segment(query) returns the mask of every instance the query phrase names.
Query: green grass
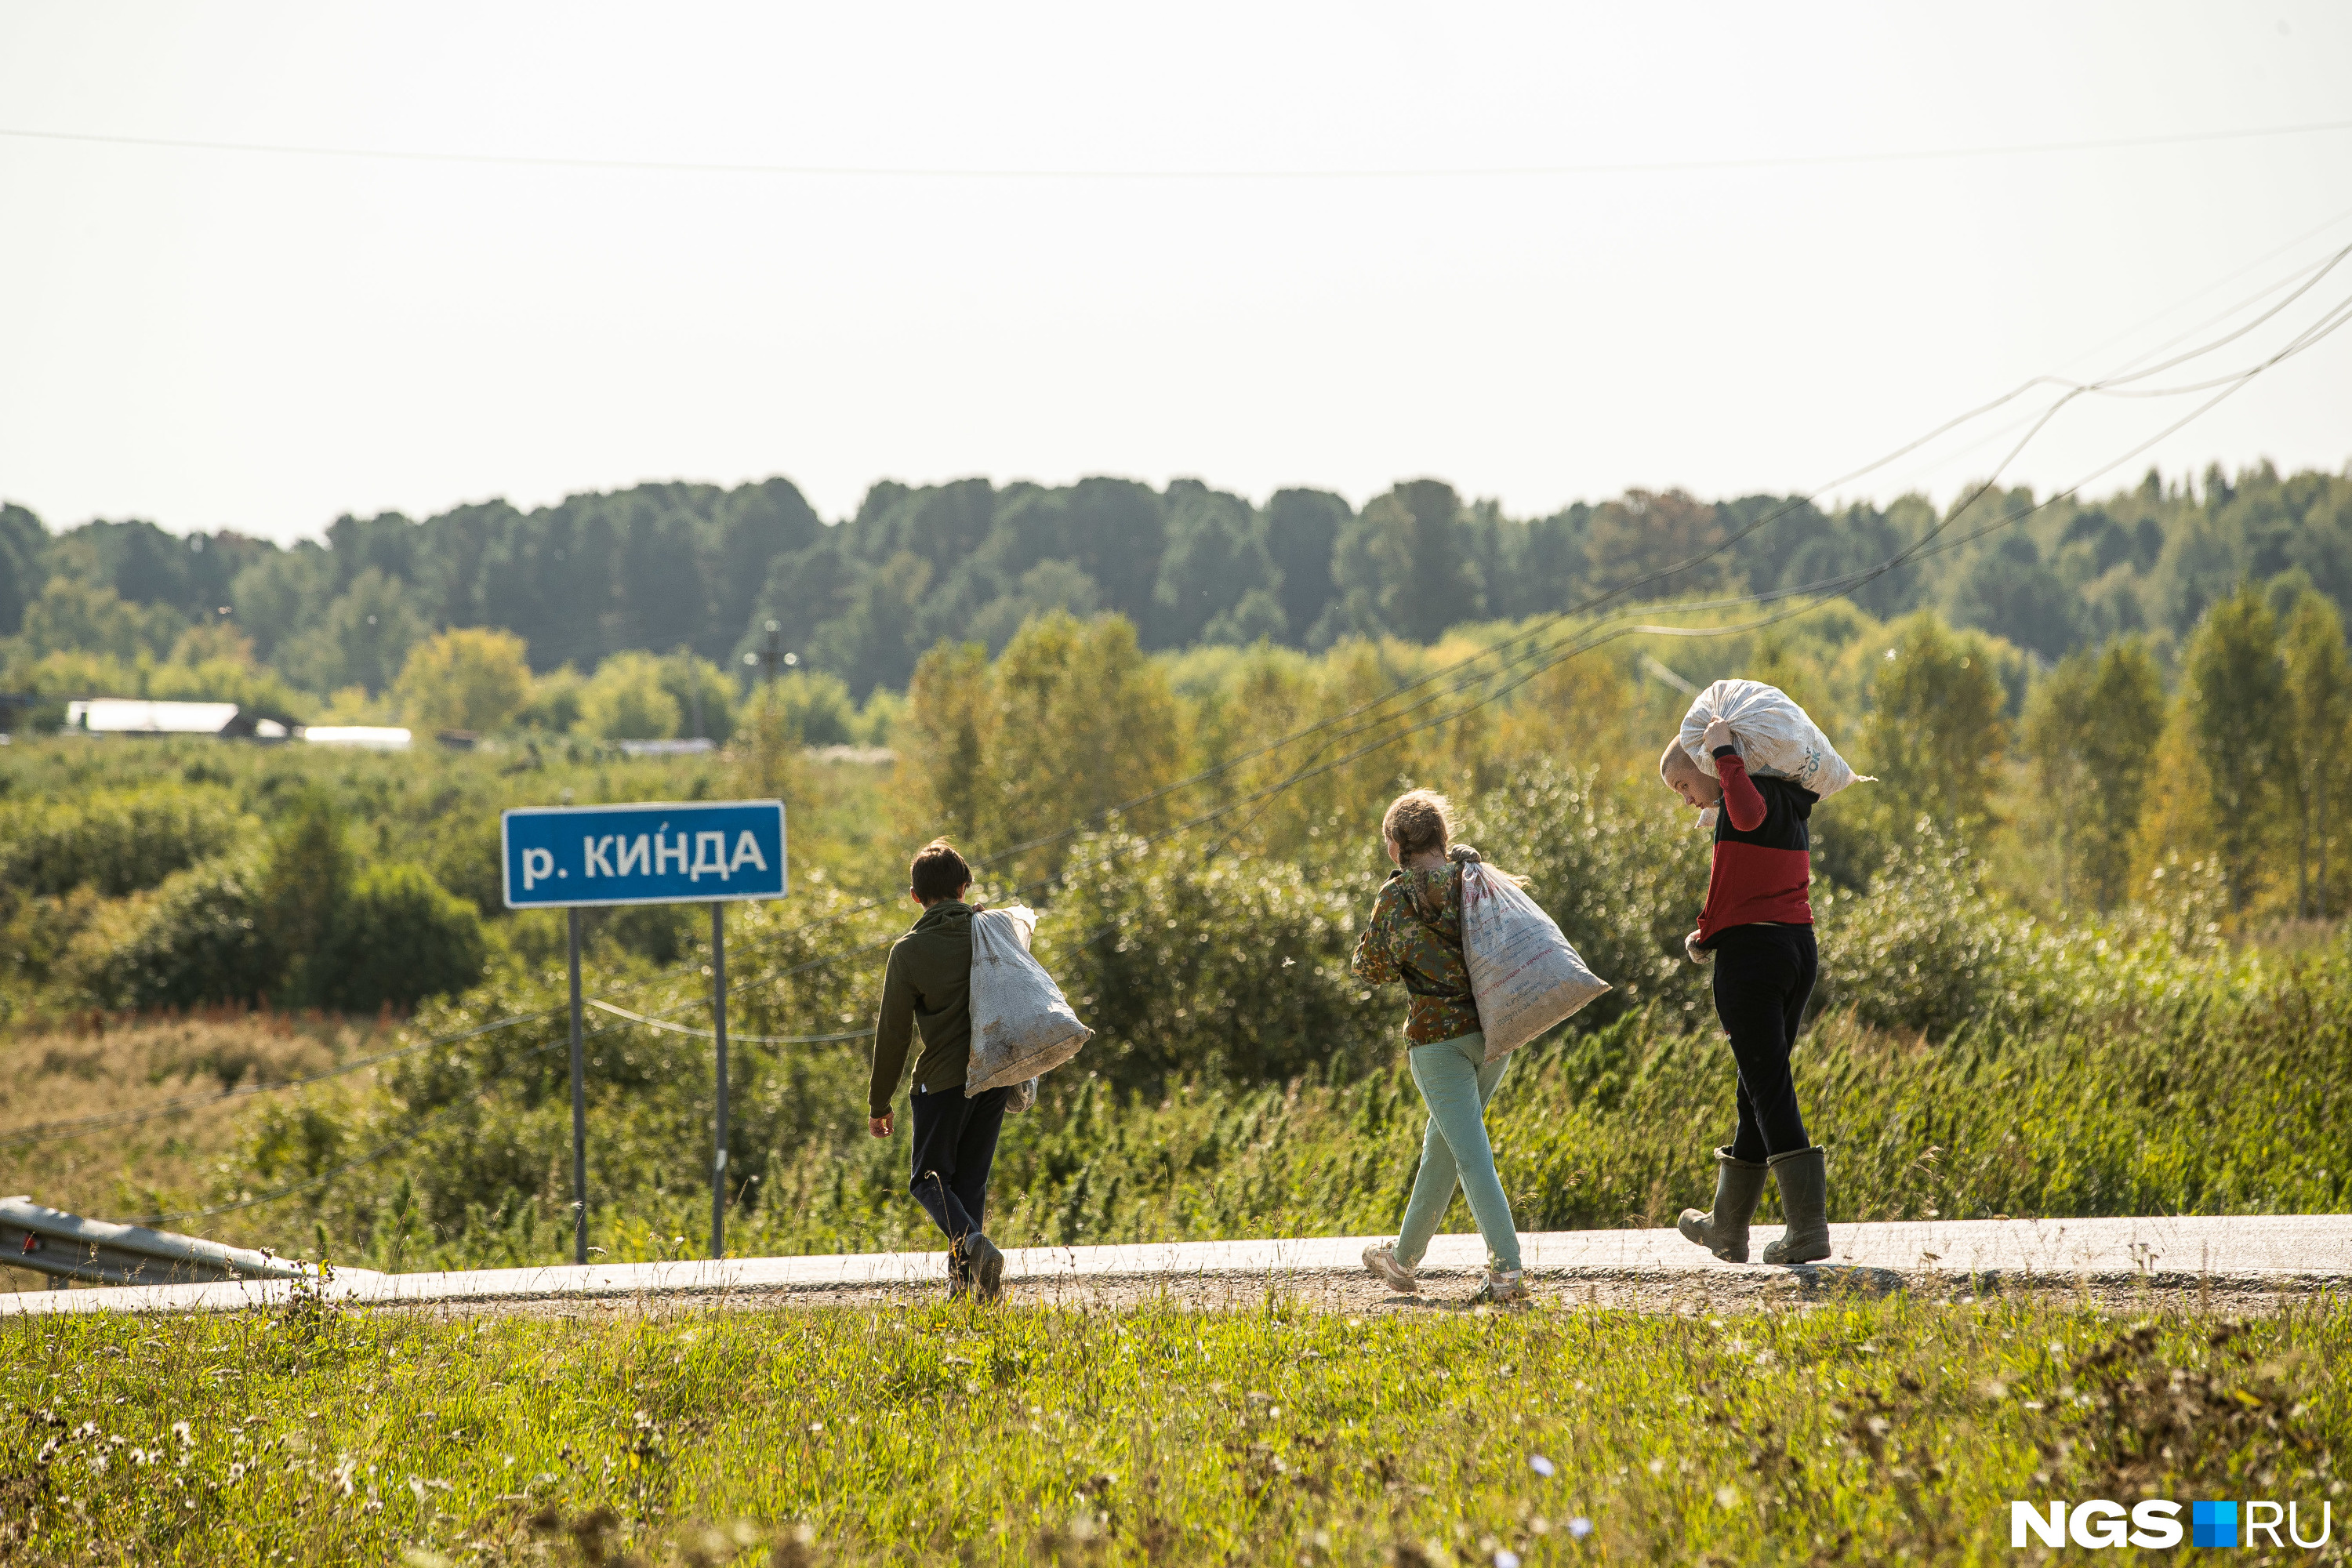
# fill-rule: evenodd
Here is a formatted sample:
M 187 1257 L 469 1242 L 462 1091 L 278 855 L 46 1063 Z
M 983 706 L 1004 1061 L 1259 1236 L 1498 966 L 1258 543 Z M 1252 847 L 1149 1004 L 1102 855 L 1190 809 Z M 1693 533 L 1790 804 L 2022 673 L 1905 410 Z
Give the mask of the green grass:
M 1940 1044 L 1832 1016 L 1809 1031 L 1795 1062 L 1811 1132 L 1832 1150 L 1832 1219 L 2342 1212 L 2352 1194 L 2352 971 L 2332 955 L 2288 963 L 2089 1018 L 1980 1029 Z M 990 1231 L 1007 1245 L 1063 1245 L 1390 1232 L 1403 1210 L 1427 1116 L 1399 1049 L 1377 1069 L 1354 1079 L 1255 1089 L 1191 1079 L 1160 1095 L 1122 1094 L 1076 1068 L 1046 1079 L 1040 1107 L 1007 1121 L 992 1180 Z M 399 1065 L 386 1095 L 294 1097 L 256 1109 L 244 1144 L 201 1163 L 154 1154 L 97 1213 L 172 1212 L 332 1171 L 428 1114 L 438 1119 L 415 1145 L 283 1203 L 225 1216 L 222 1238 L 380 1268 L 503 1267 L 566 1258 L 570 1119 L 562 1056 L 495 1040 Z M 1732 1132 L 1734 1075 L 1726 1046 L 1657 1010 L 1520 1052 L 1487 1115 L 1499 1170 L 1523 1230 L 1661 1226 L 1712 1191 L 1710 1148 Z M 936 1233 L 906 1192 L 907 1142 L 866 1135 L 862 1046 L 738 1049 L 732 1083 L 730 1167 L 746 1182 L 728 1231 L 740 1256 L 937 1248 Z M 637 1031 L 602 1036 L 590 1088 L 591 1241 L 615 1259 L 647 1260 L 707 1235 L 708 1044 Z M 54 1183 L 36 1145 L 0 1161 L 26 1183 Z M 162 1127 L 124 1142 L 119 1159 L 166 1135 Z
M 1893 1299 L 1701 1316 L 1643 1315 L 1557 1304 L 1495 1317 L 1433 1310 L 1355 1320 L 1269 1300 L 1253 1310 L 887 1307 L 467 1319 L 303 1310 L 219 1317 L 12 1320 L 0 1331 L 11 1374 L 0 1457 L 0 1554 L 30 1563 L 1380 1563 L 1618 1561 L 1769 1563 L 2006 1560 L 2011 1498 L 2273 1497 L 2346 1505 L 2340 1467 L 2352 1453 L 2352 1307 L 2330 1300 L 2239 1325 L 2159 1309 L 2139 1325 L 2046 1300 L 1943 1305 Z

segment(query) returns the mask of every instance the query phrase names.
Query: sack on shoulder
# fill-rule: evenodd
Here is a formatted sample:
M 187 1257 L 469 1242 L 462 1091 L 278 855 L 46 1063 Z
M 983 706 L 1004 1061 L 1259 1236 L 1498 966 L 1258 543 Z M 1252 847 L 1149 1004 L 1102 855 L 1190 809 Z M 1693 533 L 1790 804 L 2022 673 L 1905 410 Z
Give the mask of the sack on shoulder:
M 970 990 L 971 1043 L 965 1086 L 966 1098 L 1035 1079 L 1073 1058 L 1094 1032 L 1078 1021 L 1057 984 L 1028 952 L 1029 942 L 1037 918 L 1034 910 L 1018 905 L 976 912 L 971 921 L 972 952 Z M 1026 1103 L 1034 1103 L 1034 1087 Z
M 1549 916 L 1511 878 L 1483 863 L 1475 849 L 1458 846 L 1452 854 L 1461 867 L 1463 948 L 1485 1042 L 1485 1061 L 1493 1063 L 1576 1012 L 1612 987 L 1591 973 Z
M 1678 740 L 1698 767 L 1710 777 L 1717 776 L 1717 763 L 1703 745 L 1704 731 L 1714 719 L 1722 718 L 1731 728 L 1733 744 L 1750 774 L 1787 778 L 1824 800 L 1855 783 L 1876 781 L 1855 773 L 1802 708 L 1777 687 L 1748 679 L 1724 679 L 1714 682 L 1695 699 L 1682 723 Z

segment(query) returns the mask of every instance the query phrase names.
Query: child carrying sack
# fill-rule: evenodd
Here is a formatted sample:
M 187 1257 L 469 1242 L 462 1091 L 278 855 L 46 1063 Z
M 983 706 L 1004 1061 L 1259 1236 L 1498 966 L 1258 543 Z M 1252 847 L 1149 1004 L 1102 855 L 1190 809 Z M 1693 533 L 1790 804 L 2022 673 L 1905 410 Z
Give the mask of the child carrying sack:
M 975 912 L 971 921 L 972 956 L 970 987 L 971 1046 L 964 1091 L 968 1099 L 995 1088 L 1018 1086 L 1011 1109 L 1024 1110 L 1034 1101 L 1034 1079 L 1073 1058 L 1094 1032 L 1078 1021 L 1056 983 L 1027 951 L 1037 917 L 1034 910 L 1016 905 Z
M 1512 879 L 1483 864 L 1476 849 L 1456 845 L 1448 854 L 1459 865 L 1462 880 L 1462 944 L 1485 1042 L 1485 1062 L 1494 1062 L 1570 1016 L 1612 987 L 1591 973 L 1549 915 Z
M 1782 777 L 1824 799 L 1858 782 L 1876 782 L 1852 770 L 1799 704 L 1775 687 L 1749 679 L 1720 679 L 1696 696 L 1680 728 L 1679 742 L 1699 768 L 1711 777 L 1718 776 L 1716 762 L 1702 744 L 1705 730 L 1718 717 L 1731 725 L 1734 746 L 1751 774 Z

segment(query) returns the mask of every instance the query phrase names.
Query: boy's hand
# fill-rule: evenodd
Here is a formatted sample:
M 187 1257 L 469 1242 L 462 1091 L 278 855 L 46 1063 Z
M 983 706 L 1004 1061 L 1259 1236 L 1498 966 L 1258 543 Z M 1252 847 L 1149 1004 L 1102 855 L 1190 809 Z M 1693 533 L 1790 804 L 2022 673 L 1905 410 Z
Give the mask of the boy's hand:
M 1720 747 L 1735 744 L 1731 728 L 1727 720 L 1718 717 L 1710 721 L 1703 734 L 1701 747 L 1709 757 Z
M 1703 965 L 1714 957 L 1712 950 L 1702 949 L 1696 945 L 1701 933 L 1695 930 L 1685 936 L 1685 949 L 1687 961 L 1696 965 Z
M 893 1113 L 887 1112 L 879 1118 L 869 1118 L 869 1132 L 874 1138 L 884 1139 L 891 1136 L 893 1130 Z

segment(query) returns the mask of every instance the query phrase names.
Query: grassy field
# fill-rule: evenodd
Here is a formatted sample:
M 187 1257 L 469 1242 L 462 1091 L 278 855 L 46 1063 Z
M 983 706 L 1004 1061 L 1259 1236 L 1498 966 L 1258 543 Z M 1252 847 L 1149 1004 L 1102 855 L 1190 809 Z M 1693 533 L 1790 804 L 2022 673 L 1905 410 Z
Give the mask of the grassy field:
M 11 1374 L 0 1445 L 0 1554 L 23 1563 L 1979 1563 L 2008 1557 L 2009 1500 L 2262 1497 L 2347 1506 L 2341 1468 L 2352 1455 L 2352 1306 L 2326 1301 L 2240 1323 L 2157 1309 L 2135 1322 L 2050 1302 L 1865 1300 L 1709 1316 L 1633 1315 L 1555 1304 L 1504 1316 L 1435 1310 L 1354 1320 L 1268 1300 L 1253 1310 L 898 1307 L 461 1319 L 298 1308 L 225 1318 L 12 1320 L 0 1331 Z M 2352 1533 L 2339 1515 L 2332 1547 L 2295 1561 L 2345 1561 Z
M 2188 991 L 2111 1005 L 2103 1015 L 1981 1028 L 1939 1043 L 1833 1016 L 1814 1027 L 1797 1061 L 1812 1131 L 1832 1152 L 1832 1216 L 1840 1220 L 2008 1215 L 2340 1212 L 2352 1201 L 2352 973 L 2326 952 L 2201 976 Z M 0 1188 L 102 1217 L 178 1212 L 343 1172 L 284 1201 L 176 1224 L 247 1245 L 381 1268 L 495 1267 L 560 1260 L 567 1251 L 569 1114 L 561 1058 L 525 1043 L 392 1063 L 278 1096 L 228 1099 L 133 1126 L 10 1146 L 0 1131 Z M 1416 1161 L 1425 1113 L 1401 1065 L 1355 1077 L 1255 1089 L 1190 1079 L 1151 1097 L 1077 1074 L 1052 1080 L 1038 1110 L 1008 1121 L 992 1185 L 992 1231 L 1008 1246 L 1379 1233 L 1395 1226 Z M 1528 1230 L 1660 1225 L 1711 1190 L 1706 1149 L 1730 1130 L 1732 1081 L 1721 1042 L 1651 1011 L 1521 1052 L 1489 1115 L 1504 1184 Z M 739 1256 L 934 1247 L 936 1237 L 905 1190 L 906 1142 L 864 1135 L 864 1048 L 741 1048 L 735 1066 L 733 1163 L 751 1173 L 729 1222 Z M 26 1069 L 0 1087 L 0 1127 L 220 1095 L 226 1087 L 373 1057 L 412 1032 L 276 1016 L 148 1021 L 19 1039 Z M 625 1051 L 591 1083 L 592 1243 L 617 1261 L 656 1258 L 708 1233 L 708 1190 L 698 1166 L 709 1101 L 708 1046 L 639 1030 L 604 1037 L 597 1052 Z M 341 1169 L 422 1122 L 426 1131 L 379 1162 Z

